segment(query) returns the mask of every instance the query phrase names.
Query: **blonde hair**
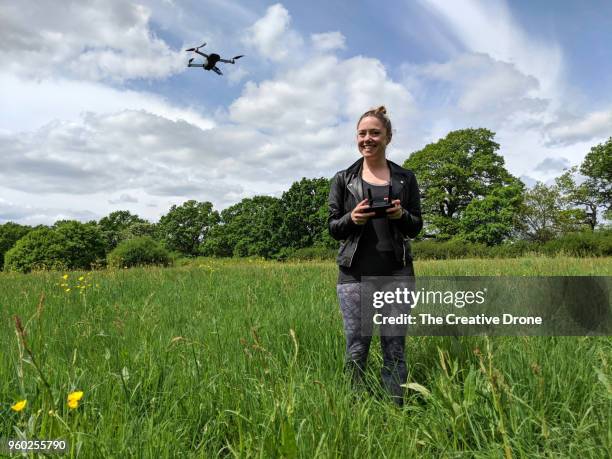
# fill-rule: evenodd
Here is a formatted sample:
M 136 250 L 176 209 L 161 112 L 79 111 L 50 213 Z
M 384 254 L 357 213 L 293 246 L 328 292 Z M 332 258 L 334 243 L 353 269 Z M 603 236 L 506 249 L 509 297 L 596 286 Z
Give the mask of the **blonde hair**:
M 378 119 L 382 123 L 385 128 L 387 135 L 387 143 L 390 143 L 392 136 L 392 127 L 390 119 L 387 115 L 387 109 L 382 105 L 374 109 L 371 109 L 365 112 L 358 120 L 357 127 L 363 118 L 370 117 L 374 117 Z

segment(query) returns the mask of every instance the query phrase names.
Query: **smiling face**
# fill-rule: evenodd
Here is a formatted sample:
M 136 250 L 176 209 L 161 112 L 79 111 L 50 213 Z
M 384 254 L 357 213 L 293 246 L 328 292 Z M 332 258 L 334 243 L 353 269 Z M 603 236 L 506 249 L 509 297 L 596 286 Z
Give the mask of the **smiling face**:
M 374 116 L 365 116 L 359 123 L 357 129 L 357 143 L 360 153 L 366 158 L 371 158 L 379 156 L 385 157 L 385 150 L 389 140 L 387 132 L 382 122 Z

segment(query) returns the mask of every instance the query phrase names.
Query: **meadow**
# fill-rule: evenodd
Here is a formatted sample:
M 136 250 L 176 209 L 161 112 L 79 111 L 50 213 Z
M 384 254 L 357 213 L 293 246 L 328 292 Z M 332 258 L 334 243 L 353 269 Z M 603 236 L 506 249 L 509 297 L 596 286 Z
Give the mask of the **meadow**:
M 254 260 L 197 259 L 178 267 L 78 272 L 0 273 L 0 438 L 67 439 L 70 443 L 69 457 L 388 457 L 543 457 L 612 458 L 612 340 L 608 337 L 415 337 L 407 339 L 407 359 L 410 371 L 406 406 L 398 410 L 377 385 L 381 359 L 377 338 L 373 343 L 368 370 L 372 393 L 352 394 L 343 373 L 344 341 L 335 288 L 337 269 L 332 262 L 277 263 Z M 528 257 L 504 260 L 496 259 L 424 261 L 414 263 L 418 275 L 612 275 L 612 258 Z M 83 391 L 82 399 L 68 407 L 67 394 Z M 20 399 L 28 402 L 19 412 L 11 408 Z M 22 322 L 23 334 L 15 325 L 16 314 Z

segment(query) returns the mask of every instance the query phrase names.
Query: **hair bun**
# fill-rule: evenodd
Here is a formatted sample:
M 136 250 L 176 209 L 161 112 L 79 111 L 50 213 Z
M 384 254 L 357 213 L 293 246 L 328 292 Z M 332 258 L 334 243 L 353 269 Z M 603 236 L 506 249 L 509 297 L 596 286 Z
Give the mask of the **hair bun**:
M 373 111 L 376 113 L 381 113 L 381 114 L 386 116 L 387 112 L 385 106 L 379 106 Z

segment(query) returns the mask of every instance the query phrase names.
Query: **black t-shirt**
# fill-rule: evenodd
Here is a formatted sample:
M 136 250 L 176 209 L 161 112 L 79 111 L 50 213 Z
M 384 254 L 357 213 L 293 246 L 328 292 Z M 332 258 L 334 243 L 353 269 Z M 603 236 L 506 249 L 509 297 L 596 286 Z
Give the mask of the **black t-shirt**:
M 390 222 L 387 217 L 369 218 L 365 225 L 350 267 L 339 266 L 338 284 L 361 282 L 361 276 L 377 276 L 410 275 L 402 273 L 403 269 L 402 263 L 396 260 L 392 244 Z M 381 200 L 388 197 L 388 185 L 373 185 L 363 180 L 364 193 L 367 197 L 367 188 L 370 187 L 374 200 Z

